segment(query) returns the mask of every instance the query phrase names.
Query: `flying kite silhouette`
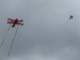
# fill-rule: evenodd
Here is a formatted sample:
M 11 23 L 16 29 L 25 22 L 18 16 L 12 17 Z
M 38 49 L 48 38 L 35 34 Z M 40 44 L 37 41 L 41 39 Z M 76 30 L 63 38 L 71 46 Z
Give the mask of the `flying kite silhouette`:
M 22 18 L 20 21 L 17 17 L 16 19 L 8 18 L 7 23 L 8 24 L 11 26 L 8 28 L 8 32 L 9 32 L 11 28 L 15 28 L 16 30 L 14 35 L 11 41 L 10 47 L 8 52 L 8 56 L 10 56 L 12 50 L 15 40 L 19 26 L 23 26 L 24 24 Z M 0 49 L 2 47 L 6 39 L 7 38 L 3 39 L 0 45 Z

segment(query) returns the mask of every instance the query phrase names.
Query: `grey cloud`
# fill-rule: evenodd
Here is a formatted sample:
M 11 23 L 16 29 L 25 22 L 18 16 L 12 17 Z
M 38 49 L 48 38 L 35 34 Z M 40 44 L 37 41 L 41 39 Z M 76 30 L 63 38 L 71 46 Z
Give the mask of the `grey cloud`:
M 78 60 L 80 59 L 79 54 L 80 56 L 80 46 L 79 48 L 80 42 L 80 31 L 79 33 L 80 29 L 79 22 L 80 17 L 79 9 L 80 11 L 79 4 L 79 0 L 59 0 L 61 1 L 57 0 L 10 0 L 4 1 L 6 0 L 0 0 L 0 27 L 3 32 L 1 32 L 0 37 L 0 43 L 3 38 L 5 34 L 4 30 L 5 31 L 7 30 L 8 26 L 6 23 L 8 17 L 14 18 L 18 17 L 24 19 L 24 26 L 19 29 L 15 42 L 11 55 L 12 56 L 7 56 L 7 53 L 9 49 L 10 43 L 10 39 L 11 41 L 14 31 L 14 29 L 10 31 L 10 34 L 8 36 L 4 46 L 2 47 L 4 48 L 0 48 L 0 60 L 32 60 L 68 60 Z M 74 16 L 73 20 L 69 20 L 69 16 L 72 14 Z

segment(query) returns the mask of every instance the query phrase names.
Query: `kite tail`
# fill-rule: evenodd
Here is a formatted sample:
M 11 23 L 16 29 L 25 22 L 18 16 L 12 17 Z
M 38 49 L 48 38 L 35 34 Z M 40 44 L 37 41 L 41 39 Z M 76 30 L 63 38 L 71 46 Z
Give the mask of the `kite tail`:
M 12 50 L 15 40 L 17 34 L 18 28 L 17 26 L 13 39 L 11 41 L 10 47 L 8 52 L 8 56 L 10 56 Z
M 1 41 L 0 48 L 3 46 L 5 41 L 7 37 L 6 36 L 2 38 L 5 38 Z M 5 35 L 8 33 L 9 33 L 9 31 L 11 27 L 10 25 Z M 8 35 L 7 34 L 7 36 L 8 36 Z

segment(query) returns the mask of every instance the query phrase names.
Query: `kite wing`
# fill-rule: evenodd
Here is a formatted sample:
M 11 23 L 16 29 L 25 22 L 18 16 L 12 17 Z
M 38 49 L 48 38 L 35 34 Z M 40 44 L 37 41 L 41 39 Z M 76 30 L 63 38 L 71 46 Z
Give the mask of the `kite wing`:
M 25 25 L 22 23 L 18 23 L 15 25 Z
M 14 20 L 10 18 L 9 17 L 7 23 L 9 24 L 13 24 L 14 22 Z

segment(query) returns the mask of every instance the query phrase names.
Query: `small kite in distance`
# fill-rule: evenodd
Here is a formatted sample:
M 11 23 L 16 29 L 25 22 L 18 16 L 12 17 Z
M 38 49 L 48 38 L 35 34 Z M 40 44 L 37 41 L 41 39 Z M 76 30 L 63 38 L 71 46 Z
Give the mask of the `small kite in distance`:
M 70 15 L 69 18 L 71 20 L 75 17 L 72 15 Z

